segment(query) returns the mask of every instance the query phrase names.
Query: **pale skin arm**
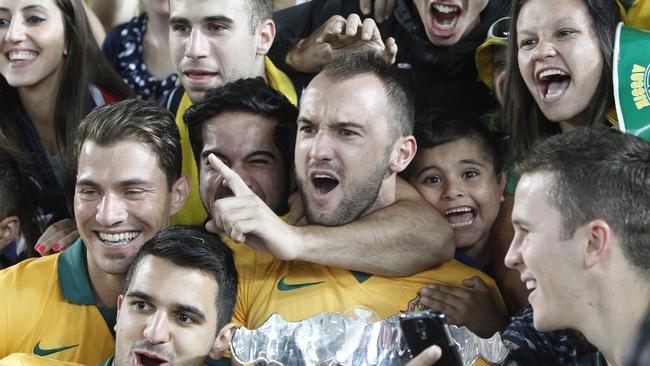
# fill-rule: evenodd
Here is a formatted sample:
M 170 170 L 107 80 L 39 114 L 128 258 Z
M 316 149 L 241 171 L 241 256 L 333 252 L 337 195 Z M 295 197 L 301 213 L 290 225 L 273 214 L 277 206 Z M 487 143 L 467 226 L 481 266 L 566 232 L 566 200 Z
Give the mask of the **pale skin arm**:
M 454 249 L 452 230 L 434 208 L 423 200 L 415 190 L 404 181 L 398 181 L 396 203 L 346 225 L 337 227 L 307 226 L 292 226 L 277 217 L 268 206 L 248 188 L 239 176 L 214 156 L 209 156 L 210 164 L 219 171 L 235 196 L 218 200 L 213 203 L 214 219 L 207 224 L 207 229 L 214 232 L 224 232 L 236 241 L 243 242 L 256 249 L 270 252 L 276 257 L 283 260 L 299 260 L 388 276 L 402 276 L 409 275 L 451 259 Z

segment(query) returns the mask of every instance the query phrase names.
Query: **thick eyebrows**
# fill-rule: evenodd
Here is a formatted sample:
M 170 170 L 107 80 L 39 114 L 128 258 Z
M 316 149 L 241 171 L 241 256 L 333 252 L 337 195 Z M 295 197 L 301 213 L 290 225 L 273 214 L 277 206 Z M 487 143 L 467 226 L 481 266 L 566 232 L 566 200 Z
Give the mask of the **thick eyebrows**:
M 127 179 L 118 183 L 121 187 L 136 185 L 154 185 L 151 181 L 139 178 L 133 178 L 131 179 Z M 76 185 L 79 186 L 91 186 L 96 187 L 100 185 L 90 178 L 82 178 L 77 180 Z
M 355 122 L 342 121 L 340 122 L 333 123 L 333 127 L 337 128 L 352 129 L 356 129 L 361 131 L 364 132 L 366 131 L 364 126 L 360 124 Z
M 203 311 L 196 307 L 191 305 L 178 303 L 174 303 L 173 306 L 174 311 L 192 314 L 197 320 L 201 321 L 205 321 L 206 317 L 205 313 Z
M 78 186 L 98 186 L 98 184 L 93 180 L 89 178 L 80 178 L 82 179 L 77 179 L 76 184 Z
M 173 311 L 178 312 L 188 313 L 194 316 L 197 320 L 202 321 L 206 320 L 206 315 L 203 311 L 196 307 L 191 305 L 179 303 L 173 303 L 172 306 Z M 136 298 L 141 299 L 150 303 L 156 302 L 154 297 L 142 291 L 138 290 L 132 290 L 127 293 L 124 297 L 131 298 Z
M 215 149 L 207 149 L 202 151 L 201 154 L 201 158 L 202 160 L 207 159 L 207 157 L 211 154 L 213 154 L 218 158 L 223 161 L 228 161 L 227 157 L 218 149 L 214 148 Z
M 213 16 L 208 16 L 201 18 L 201 23 L 220 22 L 230 24 L 234 23 L 234 20 L 226 16 L 215 15 Z M 180 24 L 191 24 L 190 20 L 184 17 L 174 16 L 169 19 L 169 25 Z
M 266 157 L 270 159 L 275 160 L 276 158 L 274 154 L 270 151 L 265 149 L 259 149 L 261 150 L 256 150 L 247 155 L 248 160 L 249 159 L 255 157 Z
M 128 293 L 124 296 L 128 298 L 135 297 L 136 297 L 146 301 L 150 302 L 154 299 L 153 298 L 152 296 L 144 292 L 137 290 L 134 290 L 127 292 Z

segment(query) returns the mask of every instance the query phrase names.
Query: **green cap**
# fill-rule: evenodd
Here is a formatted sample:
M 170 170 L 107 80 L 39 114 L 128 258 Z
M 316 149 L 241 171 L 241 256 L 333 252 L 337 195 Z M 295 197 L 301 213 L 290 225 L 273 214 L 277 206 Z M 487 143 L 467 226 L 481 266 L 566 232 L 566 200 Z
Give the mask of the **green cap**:
M 621 23 L 617 26 L 614 53 L 614 90 L 618 123 L 620 130 L 650 140 L 650 32 L 627 27 Z

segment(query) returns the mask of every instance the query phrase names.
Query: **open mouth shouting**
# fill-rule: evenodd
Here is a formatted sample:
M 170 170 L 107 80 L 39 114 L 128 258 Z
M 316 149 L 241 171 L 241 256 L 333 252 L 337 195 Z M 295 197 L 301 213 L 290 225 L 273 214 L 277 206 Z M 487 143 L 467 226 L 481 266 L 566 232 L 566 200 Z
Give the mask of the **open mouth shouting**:
M 324 200 L 328 198 L 330 193 L 339 185 L 339 180 L 334 174 L 327 172 L 312 172 L 310 175 L 310 180 L 313 187 L 314 197 L 318 200 Z
M 556 100 L 566 92 L 570 85 L 571 77 L 569 73 L 558 68 L 549 68 L 537 71 L 536 80 L 539 92 L 544 101 L 549 102 Z
M 464 230 L 470 228 L 474 223 L 476 219 L 476 211 L 474 208 L 467 206 L 462 206 L 449 209 L 444 212 L 444 215 L 452 228 L 456 231 Z
M 453 36 L 456 32 L 457 25 L 462 13 L 462 8 L 455 5 L 432 2 L 429 7 L 429 25 L 432 32 L 436 36 L 445 38 Z
M 134 354 L 135 362 L 135 366 L 152 366 L 169 365 L 169 361 L 162 357 L 155 354 L 140 351 L 136 351 Z
M 96 234 L 103 243 L 108 246 L 123 246 L 127 245 L 140 235 L 141 231 L 129 231 L 127 232 L 112 233 L 102 232 L 95 232 Z

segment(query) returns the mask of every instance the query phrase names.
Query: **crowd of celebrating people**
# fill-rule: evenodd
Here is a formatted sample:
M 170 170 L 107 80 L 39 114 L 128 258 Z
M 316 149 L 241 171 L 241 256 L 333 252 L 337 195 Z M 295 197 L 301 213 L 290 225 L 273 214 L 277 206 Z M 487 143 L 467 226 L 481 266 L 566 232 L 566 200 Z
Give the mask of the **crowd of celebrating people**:
M 444 313 L 451 325 L 463 326 L 484 339 L 498 332 L 508 350 L 503 365 L 650 365 L 650 141 L 625 131 L 618 105 L 615 51 L 621 26 L 650 31 L 650 4 L 637 0 L 312 0 L 274 12 L 273 0 L 141 0 L 140 15 L 105 31 L 92 7 L 81 0 L 0 0 L 0 242 L 0 365 L 193 365 L 231 363 L 230 342 L 237 328 L 259 329 L 273 313 L 296 323 L 323 312 L 340 313 L 352 319 L 373 322 L 406 312 L 428 309 Z M 442 352 L 434 345 L 409 362 L 411 366 L 435 364 Z M 647 74 L 633 85 L 650 96 Z

